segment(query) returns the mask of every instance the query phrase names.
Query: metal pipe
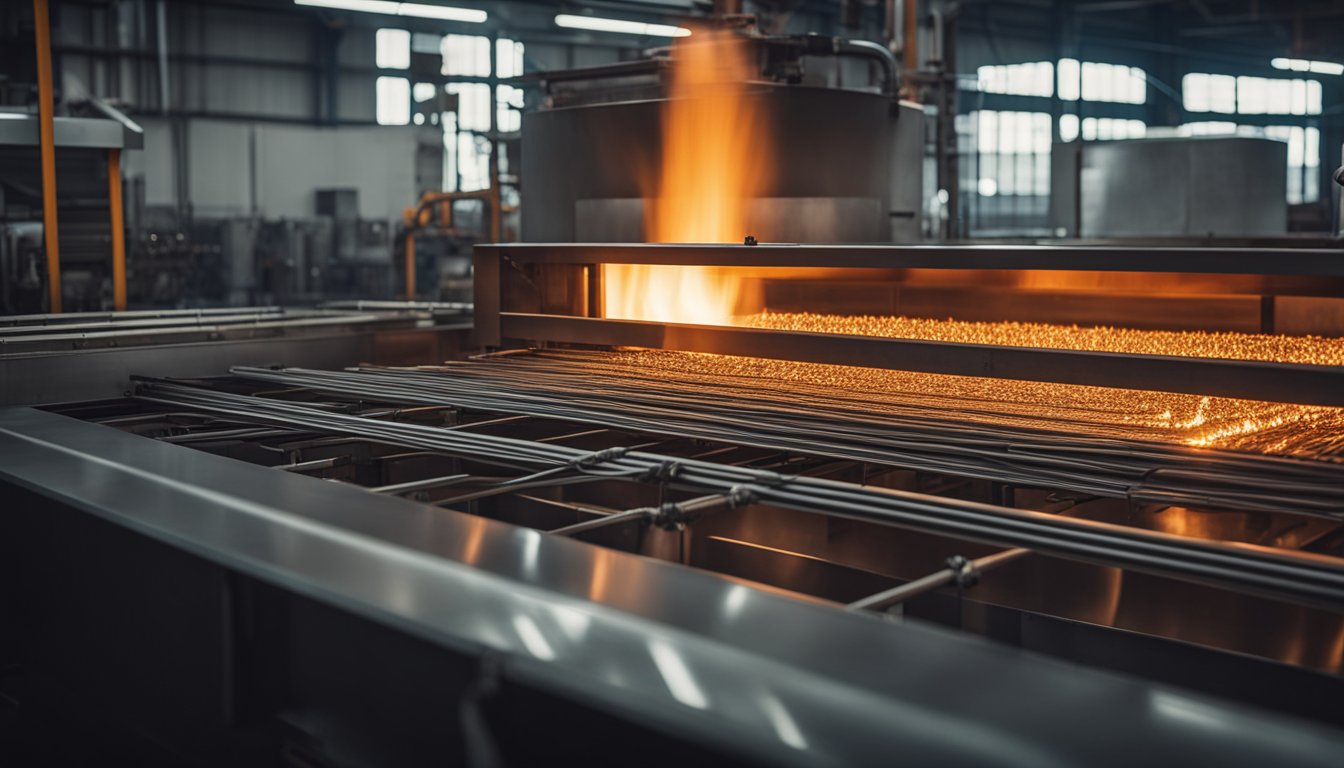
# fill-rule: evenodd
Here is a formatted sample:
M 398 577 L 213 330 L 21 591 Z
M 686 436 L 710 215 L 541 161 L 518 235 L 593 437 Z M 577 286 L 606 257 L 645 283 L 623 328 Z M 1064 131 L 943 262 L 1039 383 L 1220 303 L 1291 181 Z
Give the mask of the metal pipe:
M 405 269 L 406 297 L 408 301 L 414 301 L 416 297 L 415 244 L 413 229 L 408 229 L 405 235 Z
M 124 222 L 120 159 L 121 150 L 111 148 L 108 152 L 107 170 L 108 175 L 109 211 L 111 231 L 113 297 L 114 310 L 125 311 L 127 307 L 126 282 L 126 258 L 124 242 Z
M 40 154 L 43 200 L 43 234 L 47 265 L 48 299 L 48 312 L 60 313 L 62 308 L 55 165 L 53 81 L 48 0 L 34 0 L 34 20 L 37 54 Z
M 658 507 L 640 507 L 604 516 L 593 520 L 585 521 L 550 531 L 554 535 L 568 536 L 635 520 L 644 520 L 669 526 L 686 522 L 696 514 L 724 506 L 737 506 L 743 499 L 740 493 L 708 495 L 678 503 L 668 503 Z
M 495 68 L 499 60 L 499 40 L 498 31 L 490 35 L 491 69 L 489 108 L 489 126 L 490 148 L 488 159 L 489 184 L 488 189 L 488 217 L 491 242 L 502 243 L 502 191 L 500 187 L 499 159 L 500 143 L 498 132 L 498 73 Z
M 764 44 L 790 48 L 802 54 L 863 57 L 874 60 L 881 66 L 884 76 L 883 91 L 894 96 L 899 89 L 900 75 L 900 66 L 893 52 L 886 46 L 869 41 L 826 36 L 812 33 L 810 34 L 760 38 Z
M 895 53 L 899 52 L 903 37 L 904 7 L 906 0 L 885 0 L 884 9 L 884 24 L 883 33 L 888 49 Z
M 273 468 L 291 472 L 304 472 L 312 470 L 332 468 L 343 465 L 349 462 L 349 457 L 345 456 L 332 457 L 294 463 L 275 467 Z
M 651 519 L 655 511 L 652 507 L 642 507 L 623 511 L 552 530 L 550 534 L 558 536 L 569 536 L 632 521 Z
M 160 113 L 166 115 L 170 109 L 169 99 L 170 87 L 169 89 L 166 7 L 165 0 L 158 0 L 156 7 L 156 26 L 159 86 L 159 99 Z
M 999 566 L 1016 560 L 1030 553 L 1029 549 L 1015 548 L 993 554 L 967 563 L 968 567 L 949 567 L 920 578 L 850 603 L 846 607 L 853 610 L 883 611 L 921 595 L 949 585 L 967 576 L 974 578 Z
M 469 474 L 456 474 L 367 488 L 371 493 L 398 494 L 444 487 L 457 484 L 467 480 L 474 480 L 476 476 Z
M 906 72 L 912 72 L 918 69 L 918 22 L 917 12 L 918 0 L 902 0 L 904 15 L 902 29 L 904 42 L 902 47 L 903 63 Z
M 878 62 L 884 70 L 884 92 L 894 95 L 899 90 L 900 78 L 900 65 L 891 50 L 885 46 L 867 40 L 850 40 L 837 38 L 835 42 L 835 50 L 837 54 L 869 58 Z

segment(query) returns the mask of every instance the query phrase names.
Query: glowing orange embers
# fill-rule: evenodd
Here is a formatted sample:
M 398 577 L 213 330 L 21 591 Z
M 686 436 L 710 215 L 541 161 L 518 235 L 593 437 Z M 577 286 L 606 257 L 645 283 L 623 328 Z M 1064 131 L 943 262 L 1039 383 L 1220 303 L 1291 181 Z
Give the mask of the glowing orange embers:
M 728 31 L 696 30 L 692 36 L 679 40 L 674 47 L 669 100 L 664 104 L 661 177 L 651 186 L 657 193 L 645 203 L 645 235 L 648 242 L 711 243 L 741 242 L 746 233 L 748 200 L 758 194 L 767 165 L 766 133 L 758 101 L 748 96 L 748 83 L 756 74 L 748 42 Z M 707 324 L 731 324 L 743 282 L 725 270 L 708 267 L 676 267 L 608 264 L 603 271 L 605 315 L 611 318 Z

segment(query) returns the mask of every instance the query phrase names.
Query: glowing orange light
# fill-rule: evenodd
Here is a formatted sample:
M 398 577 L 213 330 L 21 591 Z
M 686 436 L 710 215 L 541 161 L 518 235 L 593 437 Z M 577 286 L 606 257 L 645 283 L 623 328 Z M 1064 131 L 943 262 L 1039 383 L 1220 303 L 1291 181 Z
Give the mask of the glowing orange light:
M 759 106 L 747 96 L 747 83 L 755 74 L 747 41 L 729 32 L 698 29 L 694 35 L 675 44 L 669 98 L 664 108 L 662 169 L 655 197 L 646 202 L 646 240 L 653 242 L 708 243 L 741 242 L 746 233 L 747 201 L 759 191 L 766 152 Z M 709 324 L 731 323 L 741 289 L 741 280 L 718 268 L 629 265 L 607 265 L 603 271 L 605 314 L 610 318 Z

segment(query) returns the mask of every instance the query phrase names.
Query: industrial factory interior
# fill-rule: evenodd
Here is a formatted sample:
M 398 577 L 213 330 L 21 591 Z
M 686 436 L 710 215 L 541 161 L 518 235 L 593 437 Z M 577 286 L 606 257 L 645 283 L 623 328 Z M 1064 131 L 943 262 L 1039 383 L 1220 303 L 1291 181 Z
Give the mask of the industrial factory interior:
M 0 765 L 364 768 L 379 766 L 1220 766 L 1344 768 L 1344 0 L 3 0 L 0 4 Z

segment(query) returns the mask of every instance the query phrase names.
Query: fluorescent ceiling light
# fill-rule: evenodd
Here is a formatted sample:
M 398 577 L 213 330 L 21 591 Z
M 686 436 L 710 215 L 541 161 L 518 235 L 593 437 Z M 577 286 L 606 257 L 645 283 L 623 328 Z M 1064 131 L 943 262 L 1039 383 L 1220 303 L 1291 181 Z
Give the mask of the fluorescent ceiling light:
M 554 20 L 557 26 L 568 28 L 661 37 L 684 37 L 692 34 L 689 29 L 670 25 L 654 24 L 587 16 L 560 14 Z
M 400 16 L 478 23 L 486 21 L 487 13 L 481 10 L 421 3 L 394 2 L 390 0 L 294 0 L 296 5 L 317 7 Z
M 1344 75 L 1344 64 L 1332 62 L 1284 58 L 1275 58 L 1270 62 L 1275 69 L 1334 75 Z

